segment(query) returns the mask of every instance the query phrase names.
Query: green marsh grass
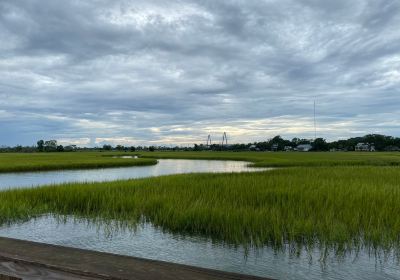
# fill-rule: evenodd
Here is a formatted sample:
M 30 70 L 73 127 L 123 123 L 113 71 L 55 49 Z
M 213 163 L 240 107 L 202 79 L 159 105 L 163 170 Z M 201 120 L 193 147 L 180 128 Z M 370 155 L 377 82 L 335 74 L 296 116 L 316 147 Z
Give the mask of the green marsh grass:
M 298 248 L 328 248 L 338 253 L 363 249 L 367 249 L 399 252 L 400 224 L 400 170 L 396 167 L 355 167 L 298 167 L 261 172 L 230 174 L 189 174 L 100 183 L 73 184 L 4 191 L 0 192 L 0 224 L 7 224 L 26 220 L 46 214 L 53 214 L 57 216 L 73 216 L 106 223 L 113 220 L 132 226 L 144 221 L 149 222 L 162 229 L 174 233 L 205 236 L 214 240 L 247 247 L 271 246 L 278 249 L 288 245 Z
M 208 151 L 188 152 L 184 152 L 144 152 L 138 153 L 141 157 L 162 159 L 163 158 L 196 159 L 229 160 L 239 160 L 252 162 L 254 167 L 284 167 L 307 166 L 313 167 L 316 166 L 400 166 L 400 152 L 240 152 Z
M 251 162 L 253 167 L 272 167 L 319 166 L 400 166 L 400 153 L 371 153 L 349 152 L 337 152 L 333 153 L 325 152 L 311 152 L 307 153 L 293 152 L 279 152 L 275 153 L 267 152 L 226 152 L 204 151 L 202 152 L 148 152 L 132 153 L 110 152 L 82 152 L 60 153 L 0 153 L 0 172 L 12 172 L 75 169 L 115 167 L 122 166 L 149 165 L 156 164 L 156 159 L 170 158 L 183 159 L 203 159 L 226 160 L 239 160 Z M 139 155 L 140 159 L 130 159 L 112 158 L 118 155 Z
M 134 166 L 153 165 L 157 163 L 157 159 L 131 159 L 113 158 L 112 156 L 118 154 L 111 153 L 89 152 L 73 152 L 69 153 L 0 153 L 0 172 L 14 172 L 35 171 L 52 170 L 75 169 L 85 169 L 102 168 L 115 167 Z

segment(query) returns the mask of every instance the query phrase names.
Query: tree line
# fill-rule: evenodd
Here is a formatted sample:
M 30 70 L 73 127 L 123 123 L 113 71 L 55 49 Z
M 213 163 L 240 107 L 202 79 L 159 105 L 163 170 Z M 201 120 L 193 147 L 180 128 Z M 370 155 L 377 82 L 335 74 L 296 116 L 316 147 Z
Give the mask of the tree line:
M 86 151 L 119 151 L 124 152 L 147 151 L 154 151 L 158 150 L 167 151 L 194 151 L 211 150 L 218 151 L 222 150 L 233 151 L 246 151 L 250 150 L 259 151 L 282 151 L 294 149 L 300 145 L 307 144 L 311 146 L 313 151 L 354 151 L 357 144 L 362 143 L 373 145 L 376 151 L 400 151 L 400 138 L 396 137 L 377 134 L 369 134 L 364 136 L 334 141 L 329 142 L 322 138 L 312 139 L 313 140 L 299 138 L 285 139 L 278 135 L 265 141 L 249 143 L 243 143 L 227 145 L 217 144 L 208 145 L 204 144 L 196 144 L 192 147 L 170 146 L 128 146 L 118 145 L 114 146 L 106 144 L 101 147 L 79 147 L 75 145 L 69 145 L 65 146 L 58 144 L 56 140 L 40 140 L 33 146 L 24 146 L 18 145 L 13 147 L 5 146 L 0 146 L 0 152 L 63 152 Z
M 368 135 L 333 141 L 329 142 L 322 138 L 310 139 L 294 138 L 290 140 L 289 139 L 285 139 L 278 135 L 265 141 L 243 144 L 235 144 L 229 145 L 215 144 L 208 146 L 203 144 L 195 145 L 194 150 L 222 150 L 220 149 L 238 151 L 248 150 L 265 151 L 281 151 L 294 149 L 300 145 L 310 145 L 312 151 L 354 151 L 357 144 L 361 143 L 368 144 L 374 147 L 376 151 L 400 151 L 400 138 L 396 137 L 377 134 L 368 134 Z

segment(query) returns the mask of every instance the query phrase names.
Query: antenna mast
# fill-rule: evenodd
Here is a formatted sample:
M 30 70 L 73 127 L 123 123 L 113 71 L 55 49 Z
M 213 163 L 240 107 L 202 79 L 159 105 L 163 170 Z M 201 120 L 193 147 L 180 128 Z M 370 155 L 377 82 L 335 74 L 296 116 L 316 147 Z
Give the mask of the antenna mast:
M 316 120 L 316 103 L 314 99 L 314 137 L 315 135 L 314 140 L 317 138 Z

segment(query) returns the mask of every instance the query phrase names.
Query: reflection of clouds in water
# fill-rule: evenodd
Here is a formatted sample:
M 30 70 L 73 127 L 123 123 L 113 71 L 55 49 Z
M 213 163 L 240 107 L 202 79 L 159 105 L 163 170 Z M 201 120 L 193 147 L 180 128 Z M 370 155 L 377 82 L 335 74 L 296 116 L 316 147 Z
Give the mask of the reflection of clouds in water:
M 124 167 L 100 169 L 51 171 L 43 172 L 30 172 L 16 173 L 0 174 L 0 189 L 27 187 L 50 184 L 57 184 L 69 182 L 90 182 L 109 181 L 121 179 L 125 179 L 140 178 L 163 175 L 188 173 L 211 172 L 245 172 L 267 170 L 264 168 L 254 168 L 248 167 L 249 162 L 237 161 L 199 160 L 160 159 L 156 165 L 148 166 L 142 166 Z
M 139 157 L 137 156 L 114 156 L 111 158 L 115 158 L 128 159 L 133 159 L 131 158 L 136 159 Z
M 96 224 L 91 224 L 86 221 L 71 218 L 67 218 L 65 222 L 49 216 L 44 216 L 35 220 L 10 226 L 0 227 L 0 236 L 8 237 L 106 252 L 186 264 L 216 269 L 275 278 L 280 279 L 387 279 L 400 279 L 400 271 L 391 254 L 386 261 L 380 259 L 376 260 L 374 256 L 369 257 L 366 252 L 361 252 L 357 258 L 353 255 L 340 260 L 332 256 L 328 257 L 326 264 L 323 268 L 318 260 L 320 254 L 317 249 L 311 254 L 312 258 L 311 263 L 308 253 L 302 252 L 298 258 L 282 252 L 276 252 L 267 248 L 256 252 L 250 250 L 246 257 L 243 247 L 233 248 L 199 237 L 186 237 L 170 234 L 157 229 L 149 224 L 139 225 L 136 230 L 115 227 L 112 223 L 107 226 Z

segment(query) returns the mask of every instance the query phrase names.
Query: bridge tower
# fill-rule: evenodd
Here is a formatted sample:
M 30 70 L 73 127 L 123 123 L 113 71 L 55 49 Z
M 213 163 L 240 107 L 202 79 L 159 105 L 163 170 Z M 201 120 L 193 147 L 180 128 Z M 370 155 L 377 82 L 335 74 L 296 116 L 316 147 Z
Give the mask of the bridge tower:
M 226 132 L 223 133 L 221 148 L 222 146 L 223 148 L 225 144 L 227 147 L 228 143 L 228 140 Z
M 211 139 L 211 135 L 208 135 L 206 146 L 209 147 L 212 145 Z

